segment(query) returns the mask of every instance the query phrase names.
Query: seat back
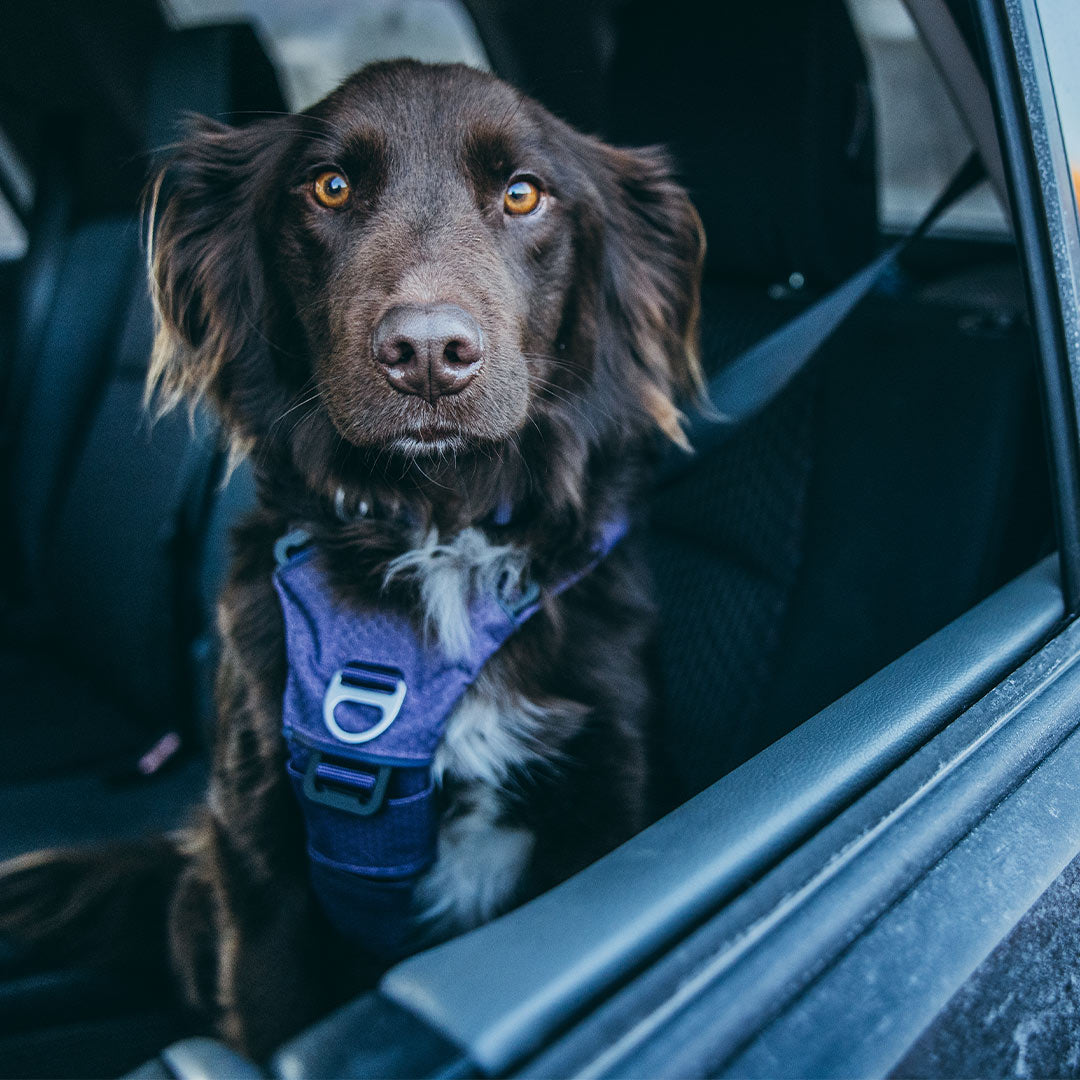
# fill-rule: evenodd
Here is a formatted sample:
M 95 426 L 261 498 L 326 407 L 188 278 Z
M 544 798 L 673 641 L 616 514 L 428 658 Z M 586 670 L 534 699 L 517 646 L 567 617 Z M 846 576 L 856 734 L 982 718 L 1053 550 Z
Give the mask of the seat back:
M 23 291 L 27 330 L 18 336 L 10 392 L 19 397 L 5 413 L 11 450 L 5 496 L 15 587 L 4 608 L 3 627 L 10 646 L 56 658 L 57 670 L 75 672 L 151 738 L 168 729 L 200 730 L 212 605 L 202 574 L 207 563 L 221 573 L 219 550 L 227 543 L 223 524 L 208 538 L 216 502 L 244 490 L 241 477 L 226 496 L 218 491 L 223 462 L 214 425 L 203 415 L 192 426 L 180 411 L 151 424 L 141 404 L 152 339 L 152 322 L 138 209 L 133 201 L 125 214 L 74 211 L 49 238 L 54 257 L 28 261 Z M 237 111 L 285 107 L 273 70 L 249 26 L 215 26 L 167 36 L 151 69 L 146 128 L 148 153 L 175 140 L 182 110 L 193 109 L 235 121 Z M 94 737 L 108 742 L 108 731 Z
M 783 395 L 727 444 L 703 456 L 685 477 L 656 494 L 647 541 L 662 610 L 658 642 L 666 718 L 664 739 L 679 799 L 733 768 L 956 616 L 1039 557 L 1050 528 L 1031 336 L 1023 322 L 1019 277 L 1012 252 L 987 250 L 959 260 L 960 278 L 987 262 L 1018 286 L 992 298 L 987 312 L 977 280 L 950 301 L 921 286 L 941 272 L 908 259 L 909 277 L 870 299 Z M 727 10 L 714 34 L 691 33 L 690 8 L 631 3 L 621 11 L 613 65 L 611 128 L 619 141 L 671 144 L 705 222 L 709 248 L 702 302 L 702 357 L 710 374 L 866 262 L 879 249 L 874 184 L 874 124 L 863 57 L 842 0 L 766 0 Z
M 702 301 L 702 358 L 708 375 L 798 312 L 809 300 L 871 259 L 877 242 L 874 128 L 865 64 L 842 0 L 770 0 L 727 8 L 709 33 L 693 32 L 695 4 L 683 1 L 661 13 L 646 3 L 631 3 L 617 16 L 610 102 L 611 137 L 630 144 L 667 143 L 706 225 L 707 255 Z M 655 498 L 646 543 L 662 609 L 657 649 L 666 712 L 664 739 L 678 799 L 701 788 L 740 760 L 743 727 L 752 726 L 771 675 L 785 619 L 801 566 L 817 426 L 814 374 L 801 376 L 764 414 Z

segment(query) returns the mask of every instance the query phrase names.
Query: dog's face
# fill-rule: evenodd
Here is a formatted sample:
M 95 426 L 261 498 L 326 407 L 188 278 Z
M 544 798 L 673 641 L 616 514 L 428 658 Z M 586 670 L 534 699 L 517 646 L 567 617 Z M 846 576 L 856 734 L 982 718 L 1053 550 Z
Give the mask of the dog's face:
M 351 443 L 418 455 L 498 443 L 515 435 L 527 421 L 531 394 L 556 358 L 561 317 L 573 277 L 574 210 L 587 183 L 572 160 L 560 160 L 552 139 L 556 131 L 503 84 L 456 70 L 409 68 L 362 76 L 313 112 L 316 133 L 298 146 L 286 183 L 290 196 L 283 206 L 280 267 L 307 337 L 328 412 L 339 433 Z
M 615 453 L 657 426 L 679 439 L 675 396 L 698 384 L 694 340 L 703 238 L 696 214 L 660 152 L 616 150 L 574 131 L 501 81 L 468 68 L 400 62 L 367 68 L 305 114 L 262 121 L 239 129 L 201 121 L 164 172 L 157 191 L 152 269 L 161 323 L 153 373 L 172 397 L 209 391 L 239 439 L 283 453 L 313 487 L 363 483 L 358 475 L 415 465 L 420 474 L 470 459 L 550 473 L 554 454 L 579 481 L 591 453 Z

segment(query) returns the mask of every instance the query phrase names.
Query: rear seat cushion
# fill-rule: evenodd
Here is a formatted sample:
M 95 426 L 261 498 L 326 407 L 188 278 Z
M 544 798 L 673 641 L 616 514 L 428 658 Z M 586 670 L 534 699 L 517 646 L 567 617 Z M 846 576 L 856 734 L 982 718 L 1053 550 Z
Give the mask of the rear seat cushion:
M 865 64 L 842 0 L 767 0 L 729 8 L 708 33 L 689 32 L 696 20 L 694 5 L 678 1 L 660 15 L 654 5 L 635 1 L 616 11 L 609 135 L 624 143 L 663 142 L 670 147 L 704 221 L 708 250 L 702 298 L 702 359 L 709 375 L 872 257 L 877 243 L 873 121 Z M 654 500 L 647 545 L 662 608 L 658 644 L 666 719 L 664 738 L 678 799 L 698 790 L 738 762 L 746 744 L 738 732 L 758 714 L 774 669 L 787 609 L 803 562 L 808 501 L 819 422 L 815 375 L 800 377 L 768 411 Z

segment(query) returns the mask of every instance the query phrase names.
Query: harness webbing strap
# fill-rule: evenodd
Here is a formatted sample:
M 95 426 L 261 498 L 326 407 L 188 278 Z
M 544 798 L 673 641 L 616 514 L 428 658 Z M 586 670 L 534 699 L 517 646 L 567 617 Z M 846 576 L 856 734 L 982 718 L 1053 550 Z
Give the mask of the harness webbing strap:
M 777 398 L 794 377 L 808 366 L 810 361 L 913 242 L 925 234 L 940 217 L 986 175 L 978 152 L 972 152 L 915 229 L 804 311 L 726 364 L 708 385 L 708 399 L 718 415 L 695 417 L 687 436 L 698 456 L 723 442 Z M 664 482 L 679 476 L 693 464 L 695 457 L 670 455 L 661 474 Z

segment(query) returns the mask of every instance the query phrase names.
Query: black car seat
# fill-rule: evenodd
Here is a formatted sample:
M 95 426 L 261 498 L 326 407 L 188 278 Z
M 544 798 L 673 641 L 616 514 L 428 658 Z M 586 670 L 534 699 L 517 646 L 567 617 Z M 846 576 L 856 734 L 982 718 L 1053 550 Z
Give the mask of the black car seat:
M 225 570 L 228 527 L 252 496 L 249 475 L 241 469 L 222 487 L 224 459 L 213 423 L 201 413 L 192 425 L 182 411 L 150 424 L 141 404 L 153 328 L 136 193 L 123 210 L 98 208 L 77 197 L 79 177 L 60 166 L 50 173 L 38 195 L 49 218 L 35 231 L 21 286 L 19 319 L 2 412 L 5 452 L 2 490 L 6 574 L 0 611 L 0 780 L 0 858 L 47 845 L 105 840 L 176 825 L 204 786 L 214 596 Z M 85 972 L 21 972 L 13 955 L 0 985 L 0 1074 L 109 1074 L 135 1063 L 178 1030 L 171 1006 L 144 997 L 142 988 L 104 982 Z M 274 70 L 249 26 L 216 26 L 164 35 L 148 71 L 144 165 L 176 138 L 182 109 L 242 121 L 246 112 L 285 108 Z
M 34 243 L 49 243 L 49 259 L 29 259 L 4 419 L 7 448 L 4 491 L 8 571 L 0 629 L 0 723 L 8 752 L 0 762 L 0 799 L 5 801 L 4 851 L 35 846 L 50 835 L 76 840 L 104 825 L 138 823 L 123 808 L 125 789 L 100 784 L 106 774 L 138 773 L 138 760 L 168 732 L 197 747 L 205 707 L 203 667 L 209 616 L 201 576 L 207 554 L 220 570 L 219 536 L 208 553 L 205 534 L 216 504 L 242 494 L 244 476 L 223 495 L 218 490 L 222 462 L 212 425 L 202 416 L 193 428 L 181 413 L 150 424 L 141 403 L 153 328 L 137 204 L 120 213 L 76 212 L 62 191 L 42 193 L 69 211 Z M 249 27 L 211 27 L 166 37 L 151 74 L 148 96 L 147 148 L 173 141 L 183 108 L 219 115 L 248 109 L 284 107 L 273 71 Z M 56 794 L 55 784 L 82 777 L 95 782 Z M 17 812 L 21 796 L 35 811 Z
M 1009 245 L 971 245 L 952 258 L 924 240 L 896 275 L 860 308 L 802 375 L 758 418 L 655 497 L 648 543 L 661 601 L 660 655 L 667 720 L 664 740 L 682 799 L 739 764 L 1032 563 L 1048 548 L 1051 524 L 1033 352 L 1015 255 Z M 879 247 L 874 178 L 874 119 L 862 53 L 842 0 L 766 0 L 750 5 L 728 5 L 704 33 L 699 5 L 630 3 L 616 13 L 608 118 L 609 136 L 627 143 L 666 142 L 673 150 L 705 221 L 709 247 L 702 303 L 703 360 L 710 373 L 869 260 Z

